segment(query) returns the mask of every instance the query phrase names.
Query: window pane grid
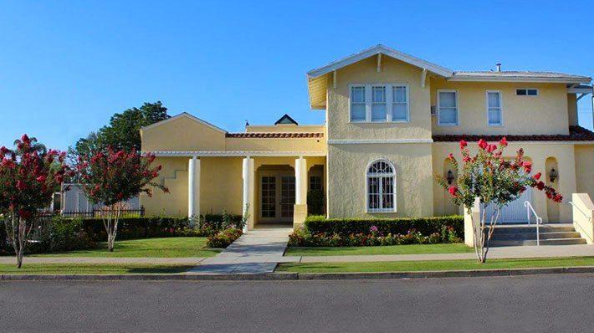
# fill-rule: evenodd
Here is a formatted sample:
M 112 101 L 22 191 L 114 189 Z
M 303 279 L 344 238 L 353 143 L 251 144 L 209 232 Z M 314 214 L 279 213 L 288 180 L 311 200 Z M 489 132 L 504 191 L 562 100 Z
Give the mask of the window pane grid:
M 372 89 L 372 121 L 386 121 L 386 91 L 385 86 L 373 86 Z
M 439 92 L 438 96 L 439 120 L 439 124 L 446 125 L 457 125 L 458 121 L 457 99 L 456 92 Z
M 366 109 L 365 90 L 365 86 L 356 86 L 351 88 L 351 120 L 358 121 L 364 121 L 366 118 Z
M 368 210 L 371 212 L 390 212 L 394 211 L 395 204 L 394 189 L 394 185 L 395 173 L 393 167 L 388 163 L 384 161 L 379 161 L 372 164 L 368 170 L 367 176 L 368 188 Z
M 408 121 L 408 106 L 406 86 L 394 86 L 393 89 L 392 120 L 395 121 Z

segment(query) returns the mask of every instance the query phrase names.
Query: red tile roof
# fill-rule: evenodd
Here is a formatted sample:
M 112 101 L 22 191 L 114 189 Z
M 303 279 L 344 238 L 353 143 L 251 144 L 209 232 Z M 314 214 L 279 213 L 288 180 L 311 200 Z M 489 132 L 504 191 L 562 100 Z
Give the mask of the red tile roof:
M 304 132 L 260 132 L 258 133 L 227 133 L 225 137 L 234 138 L 322 138 L 324 133 Z
M 594 141 L 594 132 L 588 130 L 580 126 L 569 126 L 569 135 L 437 135 L 433 136 L 433 140 L 436 142 L 457 142 L 463 139 L 467 141 L 477 141 L 481 138 L 488 141 L 499 141 L 504 136 L 506 137 L 507 141 Z

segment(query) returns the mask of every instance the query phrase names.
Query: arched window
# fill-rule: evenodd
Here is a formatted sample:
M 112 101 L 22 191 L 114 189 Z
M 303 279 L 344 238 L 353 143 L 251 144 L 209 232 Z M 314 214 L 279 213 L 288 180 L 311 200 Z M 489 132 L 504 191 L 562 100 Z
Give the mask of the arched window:
M 396 203 L 395 168 L 388 160 L 377 160 L 372 163 L 367 170 L 367 208 L 368 212 L 396 212 Z

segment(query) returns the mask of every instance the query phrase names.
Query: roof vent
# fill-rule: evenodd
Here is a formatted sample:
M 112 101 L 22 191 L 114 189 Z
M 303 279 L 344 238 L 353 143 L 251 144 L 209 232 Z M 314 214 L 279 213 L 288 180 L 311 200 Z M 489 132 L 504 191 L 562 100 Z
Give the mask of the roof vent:
M 497 63 L 496 66 L 496 70 L 497 72 L 501 72 L 501 63 Z

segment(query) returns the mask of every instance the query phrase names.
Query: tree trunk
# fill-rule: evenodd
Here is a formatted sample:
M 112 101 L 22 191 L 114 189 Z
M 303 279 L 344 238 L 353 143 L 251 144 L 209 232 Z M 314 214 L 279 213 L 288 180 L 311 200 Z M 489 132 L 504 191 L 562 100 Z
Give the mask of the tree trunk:
M 107 218 L 103 218 L 106 231 L 107 235 L 107 244 L 109 252 L 114 252 L 115 241 L 117 236 L 117 231 L 119 219 L 121 211 L 121 206 L 116 203 L 110 207 L 109 213 Z

